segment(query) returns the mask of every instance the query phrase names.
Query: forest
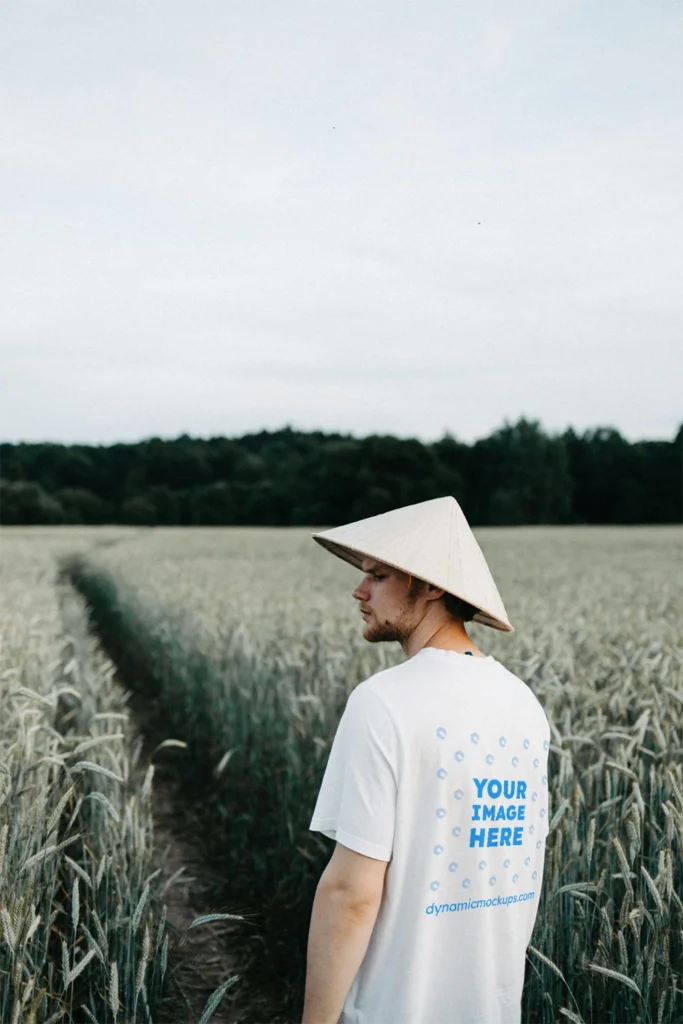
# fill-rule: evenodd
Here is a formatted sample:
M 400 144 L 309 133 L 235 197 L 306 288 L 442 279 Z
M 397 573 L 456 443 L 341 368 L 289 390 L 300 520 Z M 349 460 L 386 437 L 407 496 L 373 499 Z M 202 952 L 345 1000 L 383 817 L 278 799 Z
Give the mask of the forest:
M 537 421 L 522 418 L 469 445 L 448 434 L 432 443 L 380 434 L 359 438 L 346 434 L 296 431 L 290 427 L 233 437 L 193 438 L 186 434 L 170 440 L 154 437 L 140 442 L 99 445 L 48 443 L 0 443 L 0 522 L 4 525 L 66 524 L 323 526 L 341 524 L 449 493 L 459 501 L 471 525 L 634 524 L 680 523 L 683 519 L 683 422 L 672 440 L 627 441 L 612 427 L 549 435 Z

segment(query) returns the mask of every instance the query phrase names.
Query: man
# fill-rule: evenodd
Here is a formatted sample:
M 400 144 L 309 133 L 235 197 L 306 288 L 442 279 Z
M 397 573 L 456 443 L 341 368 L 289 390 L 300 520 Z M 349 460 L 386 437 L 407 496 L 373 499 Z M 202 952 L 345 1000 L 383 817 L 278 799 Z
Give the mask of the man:
M 526 952 L 539 904 L 548 821 L 547 763 L 550 734 L 546 715 L 526 684 L 494 658 L 483 654 L 470 639 L 463 623 L 473 620 L 505 632 L 514 631 L 481 551 L 457 502 L 451 496 L 427 501 L 314 535 L 316 542 L 362 570 L 364 577 L 353 593 L 365 624 L 363 635 L 368 642 L 399 641 L 408 660 L 368 678 L 352 691 L 337 730 L 310 826 L 337 842 L 317 887 L 310 925 L 303 1024 L 520 1024 Z

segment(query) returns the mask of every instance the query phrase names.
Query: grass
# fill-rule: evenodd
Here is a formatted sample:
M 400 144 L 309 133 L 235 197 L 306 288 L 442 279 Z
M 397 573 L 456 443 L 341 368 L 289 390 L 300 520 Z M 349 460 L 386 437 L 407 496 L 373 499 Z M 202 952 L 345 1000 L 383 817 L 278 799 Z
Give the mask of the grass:
M 0 658 L 0 699 L 4 711 L 0 725 L 0 1020 L 9 1024 L 95 1021 L 99 1024 L 160 1021 L 169 989 L 168 962 L 178 938 L 168 927 L 158 871 L 152 869 L 153 826 L 151 808 L 153 765 L 143 771 L 139 761 L 141 745 L 133 730 L 124 694 L 114 680 L 114 668 L 90 633 L 84 600 L 69 586 L 56 584 L 55 555 L 62 551 L 62 538 L 13 537 L 3 548 L 3 598 Z

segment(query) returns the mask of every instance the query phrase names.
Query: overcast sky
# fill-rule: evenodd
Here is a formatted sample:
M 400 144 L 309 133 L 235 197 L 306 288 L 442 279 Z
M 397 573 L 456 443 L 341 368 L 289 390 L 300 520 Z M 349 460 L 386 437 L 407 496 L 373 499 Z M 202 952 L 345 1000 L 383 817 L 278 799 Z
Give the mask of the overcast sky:
M 2 356 L 0 434 L 4 440 L 115 441 L 149 437 L 234 435 L 285 426 L 437 439 L 446 431 L 470 442 L 519 417 L 537 418 L 548 432 L 614 425 L 629 439 L 672 438 L 683 417 L 683 256 L 683 5 L 673 0 L 398 2 L 261 0 L 3 1 L 0 11 L 0 81 L 2 88 L 0 289 Z

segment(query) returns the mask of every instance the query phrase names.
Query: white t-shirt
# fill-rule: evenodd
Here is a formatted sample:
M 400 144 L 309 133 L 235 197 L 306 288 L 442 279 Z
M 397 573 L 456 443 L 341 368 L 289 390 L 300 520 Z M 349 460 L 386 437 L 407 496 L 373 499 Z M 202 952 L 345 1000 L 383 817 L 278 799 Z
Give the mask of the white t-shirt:
M 389 861 L 382 901 L 366 954 L 345 1001 L 340 1023 L 349 1024 L 514 1024 L 520 1023 L 526 951 L 531 936 L 541 891 L 548 818 L 547 764 L 550 730 L 541 705 L 526 684 L 491 656 L 484 658 L 428 647 L 398 666 L 378 672 L 354 688 L 338 726 L 310 827 L 366 856 Z

